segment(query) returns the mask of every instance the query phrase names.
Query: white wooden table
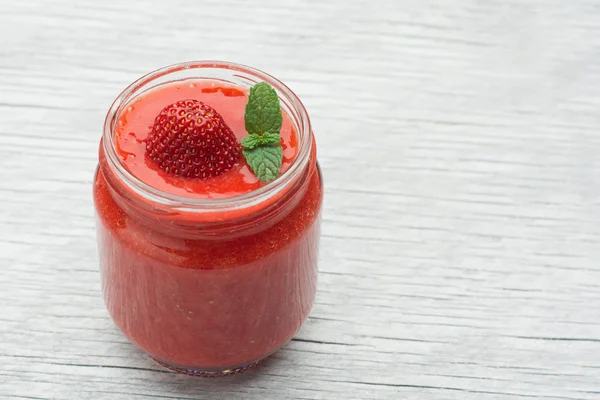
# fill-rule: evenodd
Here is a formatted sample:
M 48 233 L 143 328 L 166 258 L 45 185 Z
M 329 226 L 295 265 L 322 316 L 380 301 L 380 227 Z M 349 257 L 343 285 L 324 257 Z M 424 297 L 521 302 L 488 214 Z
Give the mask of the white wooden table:
M 428 0 L 192 1 L 0 0 L 0 399 L 477 399 L 600 399 L 600 4 L 593 0 Z M 134 79 L 157 67 L 192 59 L 223 59 L 256 66 L 284 80 L 303 99 L 313 119 L 326 186 L 319 292 L 312 314 L 297 337 L 259 369 L 237 376 L 214 380 L 181 376 L 162 369 L 130 344 L 112 323 L 104 307 L 99 284 L 91 188 L 103 118 L 113 98 Z

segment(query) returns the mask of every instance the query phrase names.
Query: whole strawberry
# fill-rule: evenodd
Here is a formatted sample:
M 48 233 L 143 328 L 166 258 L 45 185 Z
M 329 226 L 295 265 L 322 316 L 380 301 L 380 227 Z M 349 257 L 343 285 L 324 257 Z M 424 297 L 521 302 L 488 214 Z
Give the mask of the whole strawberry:
M 146 143 L 146 155 L 163 171 L 179 176 L 190 178 L 205 178 L 217 176 L 232 168 L 241 157 L 241 147 L 232 131 L 225 123 L 222 117 L 211 107 L 197 100 L 182 100 L 165 107 L 156 118 Z

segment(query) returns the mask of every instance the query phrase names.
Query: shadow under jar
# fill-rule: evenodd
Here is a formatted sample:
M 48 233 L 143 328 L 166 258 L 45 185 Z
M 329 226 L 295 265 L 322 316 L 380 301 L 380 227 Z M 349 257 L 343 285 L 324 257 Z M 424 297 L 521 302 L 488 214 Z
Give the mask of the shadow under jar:
M 176 371 L 194 375 L 215 376 L 231 374 L 251 367 L 280 348 L 292 338 L 307 317 L 316 294 L 318 248 L 323 191 L 315 144 L 308 116 L 300 100 L 283 84 L 267 74 L 245 66 L 219 62 L 193 62 L 172 66 L 153 72 L 133 83 L 116 99 L 108 113 L 99 152 L 99 164 L 94 181 L 94 197 L 103 294 L 108 309 L 115 323 L 132 342 L 160 363 Z M 245 88 L 264 80 L 274 87 L 298 137 L 298 153 L 290 167 L 276 180 L 248 193 L 219 199 L 184 197 L 159 190 L 131 174 L 119 158 L 115 142 L 115 128 L 121 114 L 138 95 L 161 84 L 190 78 L 217 80 Z

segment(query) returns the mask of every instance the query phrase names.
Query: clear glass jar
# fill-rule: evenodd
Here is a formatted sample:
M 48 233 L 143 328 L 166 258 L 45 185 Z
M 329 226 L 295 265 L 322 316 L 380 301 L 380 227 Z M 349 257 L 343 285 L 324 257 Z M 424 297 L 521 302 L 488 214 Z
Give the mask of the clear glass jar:
M 106 305 L 115 323 L 131 341 L 160 363 L 179 372 L 195 375 L 215 376 L 231 374 L 251 367 L 280 348 L 293 337 L 307 317 L 315 297 L 322 197 L 322 181 L 316 158 L 316 149 L 309 118 L 303 105 L 291 90 L 271 76 L 249 67 L 223 62 L 191 62 L 163 68 L 141 78 L 122 92 L 109 109 L 99 150 L 99 164 L 94 181 L 94 194 L 102 287 Z M 289 115 L 298 136 L 298 152 L 293 164 L 279 178 L 252 192 L 227 198 L 211 199 L 178 196 L 158 190 L 133 176 L 123 165 L 117 154 L 114 139 L 115 126 L 122 111 L 139 94 L 162 83 L 190 78 L 213 79 L 247 87 L 264 80 L 277 90 L 283 110 Z

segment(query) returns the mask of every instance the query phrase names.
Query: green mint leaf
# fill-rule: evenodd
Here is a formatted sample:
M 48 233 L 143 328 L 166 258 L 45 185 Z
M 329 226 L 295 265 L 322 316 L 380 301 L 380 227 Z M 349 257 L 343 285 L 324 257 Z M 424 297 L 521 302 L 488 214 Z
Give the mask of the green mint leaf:
M 277 178 L 281 169 L 282 163 L 282 147 L 279 145 L 263 145 L 250 149 L 247 148 L 243 149 L 243 153 L 248 163 L 260 181 L 265 182 L 271 181 Z
M 262 144 L 262 137 L 256 134 L 252 134 L 242 138 L 241 142 L 242 146 L 248 149 L 252 149 Z
M 242 138 L 241 143 L 244 148 L 251 149 L 264 145 L 279 144 L 281 140 L 280 136 L 277 134 L 273 134 L 268 132 L 261 136 L 256 134 L 252 134 Z
M 261 182 L 268 182 L 278 178 L 282 165 L 282 156 L 283 150 L 280 144 L 281 139 L 279 135 L 282 124 L 282 114 L 279 99 L 275 89 L 265 82 L 259 82 L 250 89 L 248 102 L 246 106 L 245 117 L 245 127 L 249 135 L 241 139 L 241 143 L 244 148 L 243 153 L 250 167 Z
M 256 84 L 250 89 L 248 102 L 245 111 L 245 125 L 246 131 L 250 134 L 262 135 L 267 132 L 274 134 L 279 134 L 282 123 L 282 115 L 278 96 L 274 88 L 264 81 Z
M 275 144 L 280 144 L 281 140 L 281 138 L 279 134 L 269 133 L 271 132 L 265 132 L 261 138 L 261 140 L 262 144 L 266 145 Z

